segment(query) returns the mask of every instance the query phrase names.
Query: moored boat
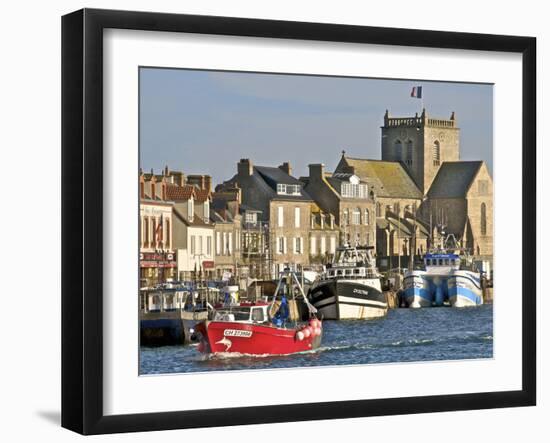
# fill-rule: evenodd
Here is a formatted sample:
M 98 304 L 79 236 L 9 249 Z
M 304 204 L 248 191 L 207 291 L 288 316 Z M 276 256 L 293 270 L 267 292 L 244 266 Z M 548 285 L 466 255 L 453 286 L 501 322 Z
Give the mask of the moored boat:
M 387 314 L 388 306 L 385 296 L 382 291 L 380 277 L 374 264 L 374 260 L 371 254 L 373 247 L 354 247 L 346 245 L 337 249 L 332 265 L 328 265 L 324 272 L 311 288 L 309 298 L 312 304 L 318 309 L 321 316 L 325 319 L 367 319 L 383 317 Z
M 442 242 L 440 247 L 429 252 L 424 257 L 424 270 L 410 270 L 405 273 L 403 281 L 403 286 L 405 301 L 410 308 L 414 308 L 449 305 L 455 307 L 475 306 L 483 303 L 482 290 L 479 272 L 461 269 L 461 256 L 454 251 L 465 251 L 458 247 L 452 235 L 452 243 L 449 247 L 449 238 Z
M 320 346 L 322 335 L 322 322 L 316 318 L 316 309 L 308 303 L 296 275 L 289 271 L 285 271 L 279 281 L 273 299 L 270 303 L 261 301 L 252 303 L 244 302 L 224 305 L 215 309 L 210 320 L 203 321 L 196 326 L 195 331 L 200 334 L 199 352 L 214 354 L 227 353 L 249 355 L 285 355 L 314 350 Z M 289 308 L 288 297 L 296 299 L 296 295 L 302 295 L 301 299 L 308 306 L 309 318 L 305 321 L 293 321 L 289 319 Z

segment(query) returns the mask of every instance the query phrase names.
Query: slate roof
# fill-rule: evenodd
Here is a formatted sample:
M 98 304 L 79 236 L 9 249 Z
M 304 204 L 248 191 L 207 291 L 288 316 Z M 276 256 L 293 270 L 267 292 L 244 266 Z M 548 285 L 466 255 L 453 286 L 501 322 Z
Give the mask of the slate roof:
M 366 181 L 374 191 L 377 197 L 410 198 L 422 199 L 422 193 L 404 167 L 401 163 L 397 162 L 343 157 L 341 161 L 354 168 L 354 172 L 362 181 Z
M 268 194 L 271 200 L 300 201 L 310 201 L 314 200 L 304 191 L 304 183 L 292 176 L 286 173 L 281 169 L 277 167 L 253 166 L 253 172 L 248 183 L 239 185 L 249 187 L 256 188 Z M 289 195 L 277 193 L 277 183 L 297 185 L 301 186 L 301 195 Z M 216 190 L 220 191 L 225 186 L 230 185 L 232 186 L 239 182 L 237 174 L 229 180 L 223 183 L 223 185 Z
M 443 162 L 436 176 L 433 181 L 427 194 L 429 198 L 458 198 L 465 197 L 471 185 L 483 163 L 482 161 L 458 161 L 454 162 Z

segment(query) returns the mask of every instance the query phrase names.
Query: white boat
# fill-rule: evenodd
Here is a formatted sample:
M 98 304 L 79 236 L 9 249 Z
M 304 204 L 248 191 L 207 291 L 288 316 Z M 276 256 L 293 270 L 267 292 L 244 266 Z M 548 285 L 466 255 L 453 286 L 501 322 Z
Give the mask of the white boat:
M 325 270 L 311 288 L 309 295 L 310 301 L 318 310 L 322 318 L 339 320 L 344 319 L 365 319 L 382 317 L 387 314 L 388 306 L 385 296 L 382 292 L 380 278 L 371 253 L 373 247 L 352 247 L 347 245 L 337 249 L 333 263 L 327 266 Z

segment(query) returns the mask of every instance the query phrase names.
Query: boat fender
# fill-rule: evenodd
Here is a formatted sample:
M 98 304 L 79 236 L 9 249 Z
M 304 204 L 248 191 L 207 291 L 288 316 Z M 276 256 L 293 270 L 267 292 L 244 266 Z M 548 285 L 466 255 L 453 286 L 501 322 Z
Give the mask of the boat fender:
M 302 331 L 298 331 L 296 335 L 296 338 L 300 341 L 302 341 L 304 338 L 304 333 Z
M 307 327 L 303 328 L 302 332 L 305 338 L 308 338 L 312 333 L 312 329 L 310 327 Z

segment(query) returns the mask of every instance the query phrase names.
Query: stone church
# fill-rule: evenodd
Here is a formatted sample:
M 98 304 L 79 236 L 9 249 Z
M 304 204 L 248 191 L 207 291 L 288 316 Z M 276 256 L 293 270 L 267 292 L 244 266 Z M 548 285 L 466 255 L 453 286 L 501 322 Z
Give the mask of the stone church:
M 484 161 L 460 161 L 460 131 L 454 111 L 448 119 L 430 117 L 424 109 L 422 114 L 411 117 L 393 117 L 386 111 L 381 129 L 381 160 L 360 159 L 347 157 L 344 152 L 334 173 L 353 173 L 366 183 L 374 194 L 377 222 L 377 252 L 379 256 L 401 254 L 406 255 L 410 252 L 423 253 L 437 232 L 452 234 L 474 255 L 491 258 L 493 245 L 493 189 L 492 178 Z

